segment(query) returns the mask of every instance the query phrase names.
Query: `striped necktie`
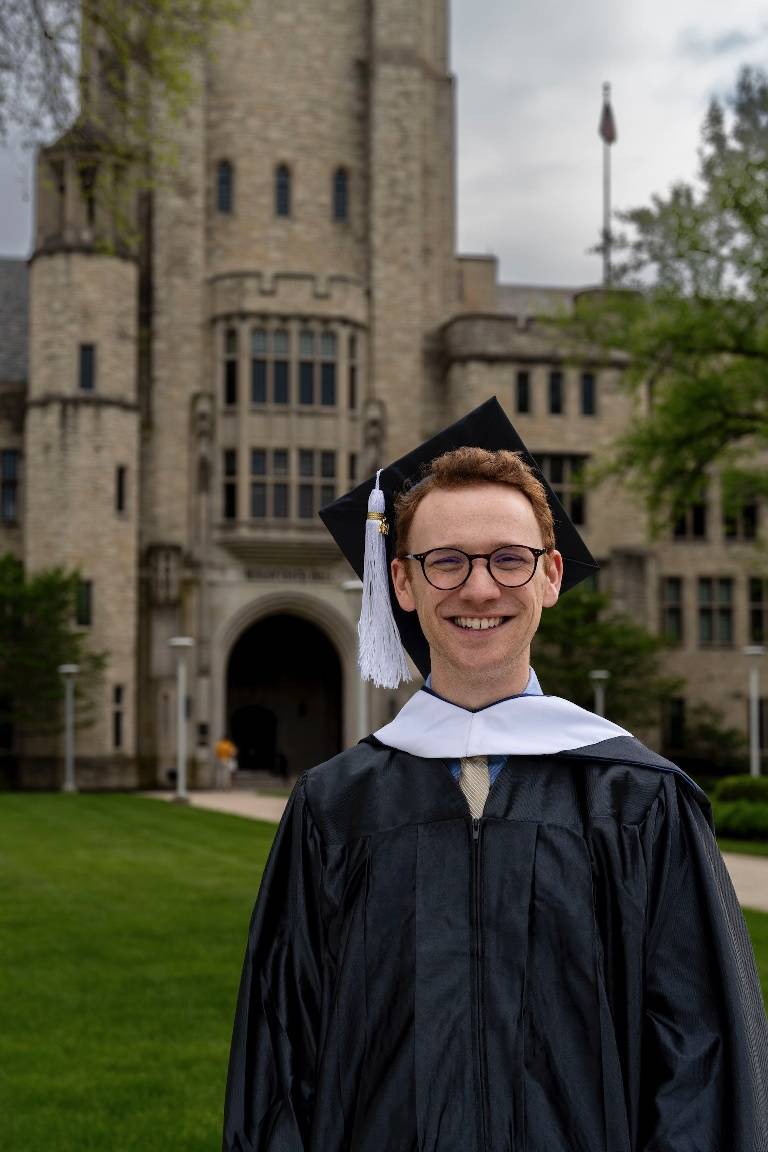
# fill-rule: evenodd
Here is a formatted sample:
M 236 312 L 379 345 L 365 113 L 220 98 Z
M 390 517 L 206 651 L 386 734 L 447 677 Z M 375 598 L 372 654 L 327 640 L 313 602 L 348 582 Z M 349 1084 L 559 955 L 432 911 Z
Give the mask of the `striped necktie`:
M 482 814 L 490 788 L 488 761 L 486 756 L 461 758 L 461 769 L 458 783 L 466 798 L 473 818 L 479 818 Z

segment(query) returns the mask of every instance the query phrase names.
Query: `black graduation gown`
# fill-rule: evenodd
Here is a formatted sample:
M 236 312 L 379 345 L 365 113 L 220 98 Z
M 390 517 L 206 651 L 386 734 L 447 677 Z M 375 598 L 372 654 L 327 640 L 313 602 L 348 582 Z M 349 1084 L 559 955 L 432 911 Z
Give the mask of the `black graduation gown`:
M 474 821 L 446 762 L 395 751 L 371 737 L 299 779 L 276 836 L 253 915 L 236 1012 L 225 1105 L 224 1152 L 760 1152 L 768 1150 L 768 1030 L 751 947 L 735 894 L 714 840 L 708 800 L 683 774 L 630 738 L 611 739 L 575 752 L 510 758 L 492 787 L 482 819 Z

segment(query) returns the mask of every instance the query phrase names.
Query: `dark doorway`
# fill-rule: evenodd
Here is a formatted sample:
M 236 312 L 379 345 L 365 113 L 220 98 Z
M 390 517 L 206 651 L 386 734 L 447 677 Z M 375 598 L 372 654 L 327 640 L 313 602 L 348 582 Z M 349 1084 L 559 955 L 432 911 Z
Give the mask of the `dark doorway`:
M 238 769 L 244 771 L 268 771 L 278 777 L 293 777 L 336 754 L 341 749 L 341 666 L 334 646 L 318 627 L 298 617 L 280 614 L 265 618 L 243 633 L 230 654 L 227 672 L 227 712 L 229 733 L 238 750 Z

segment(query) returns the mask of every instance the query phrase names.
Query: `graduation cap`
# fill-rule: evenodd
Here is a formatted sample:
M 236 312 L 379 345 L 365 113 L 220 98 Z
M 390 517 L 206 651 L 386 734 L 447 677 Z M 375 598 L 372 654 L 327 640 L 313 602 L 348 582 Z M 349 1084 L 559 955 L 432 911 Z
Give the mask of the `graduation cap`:
M 554 521 L 555 547 L 563 555 L 564 567 L 561 591 L 566 592 L 599 568 L 538 465 L 505 414 L 497 399 L 493 397 L 441 432 L 321 510 L 319 515 L 363 583 L 363 606 L 358 628 L 360 643 L 359 661 L 362 676 L 383 687 L 397 687 L 401 681 L 411 679 L 403 650 L 404 646 L 425 679 L 430 669 L 429 647 L 415 612 L 405 612 L 398 604 L 389 574 L 389 564 L 395 553 L 395 532 L 386 528 L 393 523 L 395 495 L 422 479 L 424 466 L 444 453 L 460 447 L 479 447 L 492 451 L 501 449 L 519 453 L 544 488 Z

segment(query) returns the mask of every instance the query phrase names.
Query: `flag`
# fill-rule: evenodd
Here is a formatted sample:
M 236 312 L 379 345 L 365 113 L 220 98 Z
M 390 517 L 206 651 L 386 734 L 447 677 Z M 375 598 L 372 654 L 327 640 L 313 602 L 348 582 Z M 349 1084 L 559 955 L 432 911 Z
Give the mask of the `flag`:
M 610 99 L 610 85 L 606 84 L 603 87 L 603 103 L 599 126 L 599 135 L 605 143 L 610 145 L 616 142 L 617 138 L 617 134 L 616 125 Z

